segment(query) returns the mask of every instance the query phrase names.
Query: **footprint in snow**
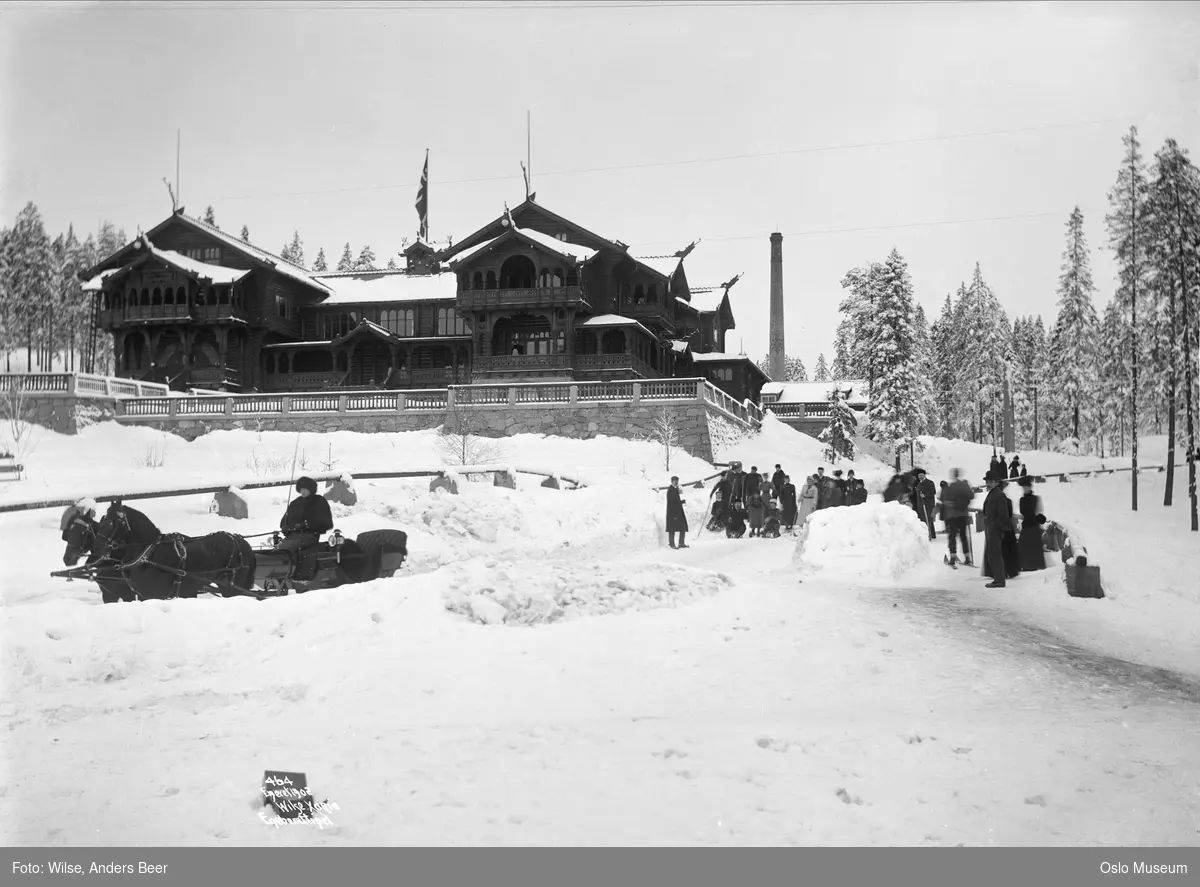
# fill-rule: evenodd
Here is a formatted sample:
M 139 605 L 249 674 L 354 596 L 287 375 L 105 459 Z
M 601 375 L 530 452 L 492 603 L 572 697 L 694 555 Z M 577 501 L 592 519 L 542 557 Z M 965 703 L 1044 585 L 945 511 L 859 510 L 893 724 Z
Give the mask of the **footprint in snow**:
M 836 796 L 846 804 L 862 805 L 865 802 L 858 796 L 852 796 L 843 788 L 839 788 L 836 793 Z

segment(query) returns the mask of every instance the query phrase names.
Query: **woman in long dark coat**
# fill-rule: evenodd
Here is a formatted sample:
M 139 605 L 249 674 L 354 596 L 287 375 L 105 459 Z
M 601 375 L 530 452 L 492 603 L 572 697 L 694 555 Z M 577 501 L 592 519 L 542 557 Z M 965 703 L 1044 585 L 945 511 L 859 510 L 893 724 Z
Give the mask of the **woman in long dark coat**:
M 1021 571 L 1021 561 L 1016 533 L 1012 529 L 1013 509 L 1011 499 L 1006 493 L 1003 498 L 1007 510 L 1009 519 L 1007 528 L 1001 531 L 1001 554 L 1005 566 L 1006 578 L 1011 579 L 1017 577 Z M 994 579 L 988 560 L 984 558 L 982 569 L 982 576 Z M 998 487 L 1003 491 L 1006 485 L 1002 481 Z M 997 480 L 1001 477 L 997 469 Z
M 1020 568 L 1024 571 L 1033 571 L 1046 569 L 1042 535 L 1042 526 L 1045 521 L 1040 499 L 1033 492 L 1033 480 L 1027 476 L 1021 478 L 1020 484 L 1025 490 L 1019 502 L 1020 513 L 1022 518 L 1020 535 L 1018 541 Z
M 666 526 L 671 548 L 688 548 L 684 541 L 686 533 L 689 528 L 686 514 L 683 507 L 684 501 L 681 497 L 678 476 L 672 476 L 671 485 L 667 489 Z M 676 546 L 675 537 L 677 532 L 679 536 L 679 544 Z

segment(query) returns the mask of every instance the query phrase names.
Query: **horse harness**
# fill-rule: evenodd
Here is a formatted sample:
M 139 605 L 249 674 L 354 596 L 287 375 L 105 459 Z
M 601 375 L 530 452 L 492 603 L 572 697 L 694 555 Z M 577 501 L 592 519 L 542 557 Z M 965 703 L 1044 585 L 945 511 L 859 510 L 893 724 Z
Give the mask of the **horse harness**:
M 121 572 L 128 580 L 127 571 L 135 567 L 143 565 L 153 567 L 175 576 L 173 587 L 173 596 L 180 597 L 182 579 L 189 577 L 196 579 L 203 577 L 214 577 L 218 579 L 223 576 L 227 576 L 227 584 L 234 588 L 233 579 L 238 571 L 246 566 L 244 555 L 240 547 L 235 543 L 238 537 L 226 531 L 220 531 L 209 535 L 218 535 L 228 537 L 233 543 L 233 550 L 224 567 L 215 570 L 189 573 L 187 569 L 187 551 L 184 540 L 189 538 L 179 533 L 163 534 L 143 550 L 136 560 L 121 565 Z M 175 554 L 179 562 L 177 567 L 171 567 L 151 559 L 150 554 L 166 541 L 173 545 Z

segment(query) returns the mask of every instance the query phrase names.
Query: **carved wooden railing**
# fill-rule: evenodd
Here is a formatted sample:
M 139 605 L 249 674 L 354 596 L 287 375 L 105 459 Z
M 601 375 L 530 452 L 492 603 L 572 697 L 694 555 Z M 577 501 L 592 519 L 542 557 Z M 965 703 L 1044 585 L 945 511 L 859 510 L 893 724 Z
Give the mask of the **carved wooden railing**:
M 153 397 L 165 395 L 169 389 L 167 385 L 85 373 L 0 373 L 0 391 L 18 390 L 30 394 L 131 398 Z

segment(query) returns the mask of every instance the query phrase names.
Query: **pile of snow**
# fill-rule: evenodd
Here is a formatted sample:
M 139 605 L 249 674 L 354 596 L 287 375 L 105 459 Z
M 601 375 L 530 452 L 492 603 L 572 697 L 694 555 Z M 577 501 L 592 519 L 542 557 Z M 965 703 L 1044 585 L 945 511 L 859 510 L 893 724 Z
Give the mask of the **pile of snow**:
M 623 565 L 604 562 L 580 563 L 571 559 L 549 564 L 543 560 L 503 561 L 488 559 L 475 559 L 447 569 L 451 585 L 444 593 L 445 608 L 481 624 L 532 625 L 633 611 L 672 608 L 716 595 L 734 584 L 726 575 L 672 565 L 653 565 L 634 571 Z
M 828 508 L 813 512 L 801 529 L 793 556 L 793 563 L 804 576 L 850 580 L 874 579 L 895 580 L 914 567 L 928 562 L 930 541 L 927 528 L 912 509 L 898 504 L 868 501 L 857 506 Z
M 574 546 L 580 552 L 619 547 L 629 550 L 657 545 L 659 512 L 666 509 L 655 500 L 664 498 L 648 488 L 625 488 L 618 497 L 609 489 L 556 490 L 535 485 L 518 491 L 486 484 L 462 483 L 456 495 L 443 490 L 430 493 L 422 489 L 393 488 L 386 496 L 370 496 L 367 508 L 409 533 L 410 568 L 418 573 L 482 556 L 527 557 L 553 552 Z

